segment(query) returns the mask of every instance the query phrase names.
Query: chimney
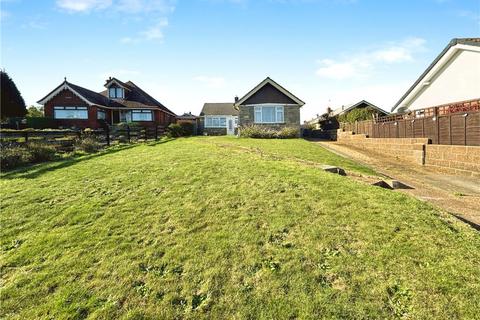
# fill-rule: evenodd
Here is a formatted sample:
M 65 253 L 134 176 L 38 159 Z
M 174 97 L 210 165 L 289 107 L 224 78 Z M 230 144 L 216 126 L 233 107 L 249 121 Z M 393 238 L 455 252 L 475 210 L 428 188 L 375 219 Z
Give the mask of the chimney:
M 235 103 L 239 101 L 239 97 L 237 96 L 235 96 L 234 101 L 235 99 Z

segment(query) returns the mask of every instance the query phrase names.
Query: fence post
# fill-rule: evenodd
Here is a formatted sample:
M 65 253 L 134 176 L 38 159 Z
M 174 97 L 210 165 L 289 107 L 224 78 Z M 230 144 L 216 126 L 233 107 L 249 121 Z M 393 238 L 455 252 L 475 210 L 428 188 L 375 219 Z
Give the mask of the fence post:
M 25 139 L 26 144 L 28 141 L 28 131 L 25 131 L 24 137 Z
M 127 127 L 127 138 L 129 143 L 131 143 L 131 141 L 130 128 L 128 124 Z
M 106 139 L 107 145 L 108 146 L 110 146 L 110 137 L 109 130 L 109 126 L 107 126 L 109 125 L 105 126 Z
M 465 113 L 464 118 L 464 145 L 467 145 L 467 121 L 468 113 Z
M 82 134 L 81 130 L 78 130 L 77 133 L 78 139 L 81 139 L 81 132 Z

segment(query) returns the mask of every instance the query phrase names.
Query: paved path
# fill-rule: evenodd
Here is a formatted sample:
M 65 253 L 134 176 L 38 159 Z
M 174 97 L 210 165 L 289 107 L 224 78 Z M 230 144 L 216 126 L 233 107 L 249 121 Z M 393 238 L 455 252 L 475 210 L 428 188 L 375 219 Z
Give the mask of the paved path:
M 442 174 L 429 167 L 421 166 L 407 162 L 399 162 L 397 159 L 384 156 L 379 154 L 375 154 L 351 147 L 328 141 L 313 141 L 331 151 L 343 156 L 365 164 L 371 167 L 381 174 L 402 182 L 414 188 L 401 191 L 410 194 L 424 201 L 427 201 L 449 212 L 480 230 L 480 179 L 474 178 Z

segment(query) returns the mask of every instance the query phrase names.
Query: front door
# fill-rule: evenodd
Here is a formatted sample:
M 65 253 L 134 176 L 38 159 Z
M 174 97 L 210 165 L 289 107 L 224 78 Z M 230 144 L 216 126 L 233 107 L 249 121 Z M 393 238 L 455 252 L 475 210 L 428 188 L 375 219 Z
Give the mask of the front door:
M 227 135 L 234 135 L 235 131 L 234 124 L 234 120 L 231 116 L 230 118 L 227 118 Z

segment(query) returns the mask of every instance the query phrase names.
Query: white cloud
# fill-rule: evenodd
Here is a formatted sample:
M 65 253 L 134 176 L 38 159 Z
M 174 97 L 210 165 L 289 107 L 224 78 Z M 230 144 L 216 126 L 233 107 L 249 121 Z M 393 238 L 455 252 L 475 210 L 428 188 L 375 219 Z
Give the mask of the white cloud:
M 151 23 L 150 27 L 142 31 L 137 32 L 136 36 L 128 35 L 118 40 L 122 43 L 127 44 L 137 43 L 145 40 L 160 41 L 164 38 L 164 30 L 168 25 L 168 20 L 166 16 L 174 11 L 176 0 L 57 0 L 56 3 L 59 8 L 72 13 L 87 13 L 94 10 L 99 11 L 108 9 L 111 12 L 118 12 L 123 16 L 127 15 L 136 17 L 140 21 L 146 21 Z
M 458 16 L 460 17 L 469 19 L 475 23 L 475 24 L 480 25 L 480 12 L 476 12 L 467 10 L 462 10 L 457 13 Z
M 328 59 L 324 59 L 320 61 L 321 67 L 316 71 L 317 75 L 328 78 L 340 80 L 354 77 L 358 75 L 358 71 L 356 66 L 353 61 L 338 62 Z
M 175 0 L 119 0 L 117 7 L 119 11 L 125 12 L 131 14 L 147 13 L 152 12 L 163 13 L 165 14 L 174 11 L 175 5 Z
M 57 0 L 56 3 L 59 8 L 73 12 L 88 12 L 94 10 L 112 9 L 123 13 L 134 14 L 140 14 L 153 12 L 166 14 L 173 11 L 175 7 L 175 0 Z
M 140 33 L 143 37 L 144 39 L 149 40 L 162 40 L 164 36 L 163 31 L 164 28 L 168 26 L 168 19 L 166 18 L 162 18 L 155 24 L 146 30 Z
M 214 88 L 216 89 L 225 87 L 226 81 L 223 77 L 212 76 L 214 77 L 208 76 L 198 76 L 193 78 L 196 81 L 198 81 L 204 84 L 209 88 Z
M 384 64 L 390 64 L 414 61 L 414 54 L 424 50 L 424 46 L 425 40 L 420 38 L 410 38 L 397 43 L 393 42 L 385 44 L 381 46 L 375 46 L 373 49 L 354 54 L 342 60 L 323 59 L 319 61 L 320 67 L 316 70 L 316 75 L 326 78 L 341 80 L 362 77 L 367 77 L 377 66 Z
M 56 4 L 60 8 L 66 10 L 70 12 L 88 12 L 92 10 L 98 10 L 105 9 L 112 5 L 112 0 L 57 0 Z

